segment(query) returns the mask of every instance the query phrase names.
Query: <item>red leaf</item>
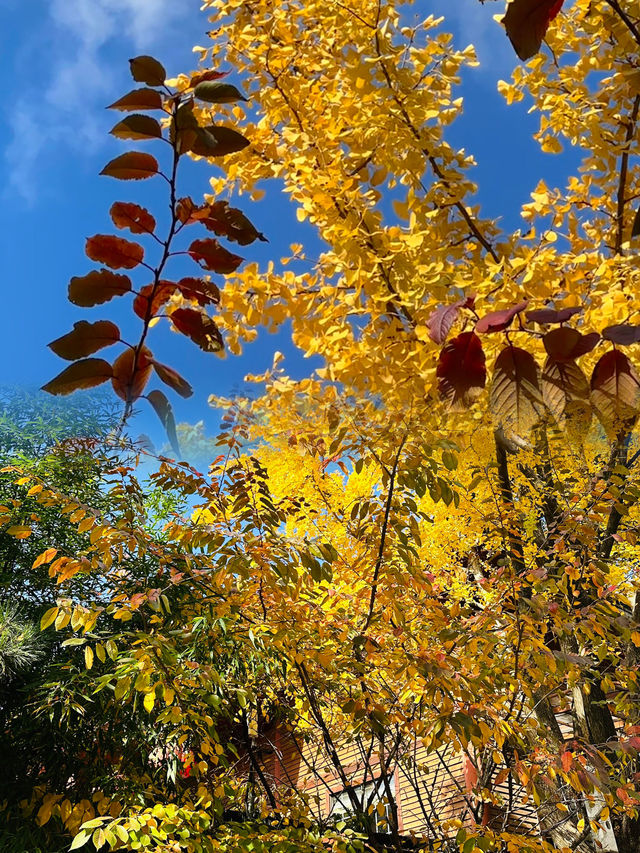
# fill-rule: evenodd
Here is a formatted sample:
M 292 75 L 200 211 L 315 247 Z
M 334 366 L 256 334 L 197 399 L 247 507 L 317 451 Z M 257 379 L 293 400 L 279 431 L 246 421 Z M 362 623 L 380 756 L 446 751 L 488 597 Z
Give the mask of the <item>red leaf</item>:
M 112 384 L 116 394 L 127 403 L 140 397 L 150 377 L 152 366 L 152 354 L 148 348 L 143 346 L 136 357 L 136 350 L 128 348 L 114 361 L 113 368 Z
M 51 381 L 42 387 L 42 390 L 54 395 L 65 395 L 78 390 L 87 389 L 98 386 L 111 378 L 113 373 L 111 365 L 102 359 L 88 358 L 70 365 Z
M 591 381 L 592 402 L 598 416 L 608 432 L 616 434 L 622 429 L 627 429 L 636 419 L 640 406 L 640 382 L 634 368 L 626 355 L 618 350 L 611 350 L 603 355 L 595 366 Z
M 107 302 L 114 297 L 130 292 L 132 288 L 131 281 L 128 276 L 114 273 L 105 269 L 98 271 L 92 271 L 85 276 L 72 278 L 69 285 L 68 298 L 73 304 L 83 307 L 90 307 Z
M 152 155 L 142 152 L 134 152 L 136 151 L 123 154 L 109 162 L 100 173 L 101 175 L 110 176 L 120 180 L 141 180 L 151 177 L 159 172 L 159 166 L 157 161 Z
M 561 10 L 564 0 L 514 0 L 508 6 L 506 14 L 502 20 L 509 38 L 519 58 L 524 62 L 537 53 L 550 23 Z
M 151 284 L 142 287 L 139 293 L 135 298 L 133 304 L 133 309 L 137 316 L 144 320 L 156 316 L 160 308 L 169 300 L 176 290 L 177 285 L 173 282 L 162 280 L 155 286 Z M 149 301 L 151 298 L 151 308 L 149 311 Z
M 427 321 L 430 339 L 437 344 L 442 344 L 447 338 L 452 326 L 457 318 L 459 311 L 465 304 L 464 299 L 451 305 L 438 307 L 432 312 Z
M 147 399 L 154 409 L 164 427 L 172 447 L 178 457 L 180 454 L 180 449 L 177 437 L 176 426 L 171 405 L 163 392 L 155 390 L 150 392 L 146 395 Z
M 511 308 L 489 313 L 479 320 L 474 331 L 479 334 L 501 331 L 509 327 L 515 316 L 525 310 L 528 305 L 528 301 L 524 301 Z
M 115 226 L 120 229 L 128 229 L 133 233 L 139 234 L 144 233 L 153 233 L 156 226 L 156 221 L 149 211 L 135 203 L 115 202 L 110 209 L 110 214 Z
M 49 344 L 50 349 L 59 356 L 68 360 L 73 360 L 85 357 L 120 340 L 120 333 L 118 328 L 113 322 L 103 320 L 92 323 L 85 321 L 76 322 L 71 332 L 55 340 Z
M 218 288 L 214 283 L 201 279 L 188 277 L 180 280 L 177 284 L 177 286 L 184 298 L 195 300 L 202 306 L 210 304 L 218 304 L 220 300 L 220 292 Z
M 198 311 L 190 309 L 178 309 L 171 314 L 171 319 L 177 330 L 191 339 L 203 350 L 207 352 L 219 352 L 224 346 L 222 337 L 215 323 L 206 315 Z
M 195 240 L 190 246 L 188 252 L 194 260 L 198 263 L 205 269 L 222 274 L 229 274 L 236 270 L 244 259 L 230 252 L 220 245 L 217 240 L 208 238 L 209 239 Z
M 149 110 L 162 109 L 163 103 L 162 95 L 154 89 L 144 88 L 140 88 L 130 92 L 109 106 L 108 108 L 122 111 Z
M 96 235 L 87 239 L 85 251 L 88 257 L 93 260 L 104 264 L 113 269 L 132 269 L 141 263 L 144 257 L 144 249 L 140 245 L 112 235 Z
M 174 370 L 166 365 L 153 361 L 153 368 L 160 379 L 176 391 L 181 397 L 186 398 L 192 396 L 193 390 L 189 383 Z
M 509 345 L 501 352 L 495 362 L 491 392 L 491 408 L 495 418 L 505 431 L 511 430 L 518 435 L 526 435 L 539 419 L 543 408 L 538 367 L 532 355 L 523 349 Z
M 603 338 L 617 344 L 625 346 L 640 342 L 640 326 L 634 326 L 627 324 L 612 325 L 603 330 L 602 335 Z
M 591 351 L 601 338 L 596 332 L 585 335 L 570 327 L 562 327 L 553 330 L 544 335 L 543 342 L 546 350 L 550 358 L 557 362 L 568 362 Z
M 464 408 L 470 405 L 478 396 L 486 384 L 486 376 L 485 357 L 480 339 L 474 332 L 465 332 L 452 339 L 441 351 L 436 372 L 440 395 L 454 408 Z
M 548 308 L 527 312 L 526 317 L 527 321 L 542 324 L 556 324 L 563 323 L 567 321 L 576 314 L 581 313 L 583 309 L 578 307 L 572 307 L 557 310 Z

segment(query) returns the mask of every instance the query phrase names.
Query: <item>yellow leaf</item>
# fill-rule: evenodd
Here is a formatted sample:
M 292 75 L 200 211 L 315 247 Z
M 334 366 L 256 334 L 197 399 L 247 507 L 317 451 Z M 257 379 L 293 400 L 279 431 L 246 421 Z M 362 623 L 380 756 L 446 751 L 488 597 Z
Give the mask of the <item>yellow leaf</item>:
M 87 670 L 89 670 L 93 667 L 94 655 L 93 651 L 90 646 L 86 646 L 84 651 L 85 665 Z
M 56 619 L 58 615 L 59 609 L 57 606 L 51 608 L 45 612 L 41 619 L 40 627 L 42 631 L 43 630 L 50 626 Z
M 56 556 L 57 552 L 57 548 L 49 548 L 37 557 L 32 566 L 33 569 L 37 568 L 42 565 L 49 562 Z
M 151 692 L 147 692 L 144 696 L 143 704 L 146 711 L 150 713 L 153 709 L 155 701 L 155 691 Z
M 9 528 L 6 532 L 10 535 L 18 539 L 26 539 L 31 535 L 32 531 L 30 527 L 22 525 L 14 525 Z

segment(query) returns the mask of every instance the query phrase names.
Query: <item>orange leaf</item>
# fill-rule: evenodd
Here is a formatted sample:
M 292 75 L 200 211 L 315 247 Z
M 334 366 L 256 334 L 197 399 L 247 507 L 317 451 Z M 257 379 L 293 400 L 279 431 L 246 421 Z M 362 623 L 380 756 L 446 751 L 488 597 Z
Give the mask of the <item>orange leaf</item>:
M 573 753 L 569 750 L 567 750 L 561 754 L 561 763 L 563 768 L 565 772 L 569 772 L 573 763 Z
M 117 395 L 125 400 L 135 399 L 141 395 L 151 375 L 152 353 L 144 344 L 136 358 L 136 350 L 129 348 L 119 356 L 113 366 L 113 373 L 112 384 Z
M 141 263 L 144 257 L 144 248 L 138 244 L 113 235 L 96 235 L 87 239 L 85 251 L 88 257 L 93 260 L 105 264 L 113 269 L 132 269 Z
M 144 88 L 139 88 L 128 93 L 112 104 L 107 108 L 123 111 L 148 110 L 162 109 L 163 103 L 162 95 L 154 89 Z
M 120 333 L 118 327 L 110 321 L 103 320 L 92 323 L 85 321 L 76 322 L 72 331 L 50 343 L 49 348 L 60 357 L 69 360 L 73 360 L 85 357 L 120 340 Z
M 122 229 L 128 229 L 133 233 L 139 234 L 144 233 L 153 233 L 156 226 L 156 221 L 149 211 L 135 203 L 115 202 L 110 209 L 110 213 L 112 220 L 117 228 Z
M 561 10 L 564 0 L 513 0 L 508 6 L 506 14 L 502 20 L 509 38 L 519 58 L 524 61 L 532 57 L 539 49 L 550 23 Z
M 544 403 L 557 424 L 563 429 L 568 425 L 584 435 L 588 431 L 592 417 L 592 413 L 589 398 L 589 384 L 586 377 L 578 365 L 574 361 L 560 362 L 548 357 L 542 370 L 541 387 Z
M 159 172 L 159 168 L 157 160 L 151 155 L 143 152 L 128 152 L 112 160 L 108 163 L 100 173 L 102 175 L 110 176 L 120 180 L 141 180 L 151 177 Z
M 133 308 L 136 315 L 145 320 L 156 315 L 158 311 L 171 297 L 176 289 L 177 285 L 173 282 L 162 280 L 156 285 L 145 285 L 134 299 Z M 151 308 L 149 311 L 149 301 L 151 298 Z
M 132 401 L 140 397 L 150 377 L 152 366 L 152 354 L 148 348 L 143 346 L 136 358 L 136 350 L 129 348 L 123 352 L 113 364 L 112 384 L 115 392 L 120 398 L 127 402 Z
M 188 249 L 188 252 L 195 261 L 199 263 L 205 269 L 222 274 L 229 274 L 236 270 L 244 259 L 230 252 L 220 245 L 217 240 L 208 238 L 209 239 L 195 240 Z
M 113 371 L 111 365 L 102 359 L 90 358 L 73 363 L 52 380 L 41 388 L 52 395 L 65 395 L 78 390 L 88 389 L 100 385 L 113 376 Z
M 69 285 L 68 298 L 73 304 L 83 307 L 91 307 L 108 301 L 114 297 L 119 296 L 131 291 L 131 281 L 128 276 L 114 273 L 105 269 L 98 271 L 93 271 L 85 276 L 72 278 Z
M 192 397 L 193 390 L 189 383 L 174 370 L 166 365 L 153 361 L 153 367 L 159 378 L 166 384 L 175 390 L 178 394 L 184 398 Z
M 178 309 L 171 314 L 171 319 L 177 330 L 186 335 L 202 349 L 207 352 L 218 352 L 224 348 L 222 337 L 215 323 L 207 315 L 195 310 L 187 309 Z

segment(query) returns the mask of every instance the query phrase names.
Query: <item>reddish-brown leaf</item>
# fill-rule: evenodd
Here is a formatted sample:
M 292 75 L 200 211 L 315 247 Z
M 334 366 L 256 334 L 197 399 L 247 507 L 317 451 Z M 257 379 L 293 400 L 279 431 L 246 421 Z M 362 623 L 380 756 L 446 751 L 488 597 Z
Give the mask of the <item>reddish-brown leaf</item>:
M 581 438 L 588 432 L 592 417 L 592 411 L 589 398 L 589 382 L 579 366 L 572 359 L 561 363 L 550 357 L 546 361 L 542 371 L 541 384 L 543 400 L 551 415 L 561 429 L 567 429 Z
M 557 310 L 548 308 L 544 309 L 538 309 L 533 311 L 527 312 L 526 317 L 527 321 L 542 324 L 559 324 L 567 321 L 576 314 L 581 313 L 583 309 L 579 307 L 571 307 Z
M 158 121 L 152 117 L 140 114 L 134 114 L 127 117 L 115 125 L 109 133 L 120 139 L 134 140 L 160 138 L 162 137 L 162 129 Z
M 85 276 L 72 278 L 69 285 L 68 298 L 73 304 L 83 307 L 91 307 L 104 303 L 117 296 L 130 292 L 132 288 L 131 281 L 128 276 L 114 273 L 105 269 L 90 272 Z
M 88 257 L 93 260 L 104 264 L 113 269 L 132 269 L 141 263 L 144 257 L 144 248 L 138 244 L 113 235 L 95 235 L 87 239 L 85 250 Z
M 519 58 L 525 61 L 538 52 L 549 25 L 561 10 L 564 0 L 512 0 L 502 21 L 504 25 L 508 36 Z
M 181 397 L 186 398 L 192 396 L 193 390 L 189 383 L 173 369 L 153 360 L 153 368 L 160 379 L 176 391 Z
M 51 342 L 48 346 L 55 353 L 62 358 L 69 360 L 84 358 L 89 355 L 120 340 L 120 333 L 118 327 L 112 322 L 103 320 L 90 323 L 84 320 L 75 323 L 71 332 Z
M 499 354 L 495 363 L 490 398 L 490 405 L 495 419 L 507 434 L 511 431 L 519 436 L 526 436 L 539 419 L 543 409 L 538 367 L 532 355 L 523 349 L 509 345 Z
M 525 310 L 528 305 L 528 301 L 524 301 L 509 309 L 506 309 L 489 313 L 480 319 L 476 325 L 475 331 L 479 334 L 501 331 L 509 327 L 515 316 Z
M 249 145 L 250 141 L 240 133 L 232 128 L 220 125 L 212 125 L 205 128 L 196 128 L 184 141 L 184 150 L 188 150 L 198 156 L 207 157 L 216 157 L 223 156 L 241 151 Z
M 480 339 L 474 332 L 464 332 L 450 341 L 441 351 L 437 367 L 438 388 L 441 396 L 455 409 L 466 408 L 475 400 L 485 386 L 486 380 L 486 360 Z
M 205 208 L 206 216 L 198 216 L 203 225 L 209 230 L 241 245 L 248 245 L 257 239 L 267 243 L 267 240 L 262 233 L 258 232 L 251 222 L 238 208 L 230 208 L 227 201 L 218 201 Z
M 187 299 L 196 300 L 200 305 L 204 306 L 210 304 L 218 304 L 220 300 L 220 293 L 219 289 L 214 283 L 197 278 L 188 277 L 182 279 L 178 282 L 177 286 L 183 296 Z
M 640 342 L 640 326 L 635 326 L 628 324 L 621 324 L 612 326 L 603 329 L 602 336 L 603 338 L 619 345 L 627 346 L 636 343 Z
M 621 429 L 625 429 L 633 424 L 640 408 L 640 382 L 633 366 L 626 355 L 617 349 L 604 354 L 595 366 L 591 381 L 591 392 L 593 405 L 600 420 L 609 433 L 617 434 Z
M 177 285 L 173 282 L 162 280 L 155 287 L 152 284 L 142 287 L 139 293 L 135 298 L 133 304 L 133 309 L 137 316 L 144 320 L 152 317 L 156 315 L 161 307 L 168 302 L 172 295 L 175 293 Z M 151 300 L 151 308 L 149 311 L 149 300 Z
M 159 167 L 157 160 L 151 155 L 147 153 L 134 151 L 125 153 L 115 158 L 108 163 L 100 173 L 102 175 L 110 176 L 120 180 L 140 180 L 148 178 L 158 173 Z
M 172 447 L 177 456 L 181 455 L 178 441 L 175 421 L 171 405 L 164 393 L 158 390 L 150 391 L 146 396 L 147 400 L 149 401 L 164 427 Z
M 88 358 L 70 365 L 41 389 L 53 395 L 66 395 L 78 390 L 83 390 L 98 386 L 111 378 L 113 373 L 111 365 L 102 359 L 94 358 Z
M 136 350 L 128 348 L 117 358 L 113 365 L 112 385 L 116 394 L 126 402 L 133 401 L 141 396 L 151 375 L 153 356 L 149 349 L 143 346 L 136 356 Z
M 193 241 L 188 250 L 191 257 L 205 269 L 221 274 L 229 274 L 236 270 L 242 262 L 243 258 L 230 252 L 220 245 L 218 241 L 214 239 L 208 238 Z
M 134 80 L 148 85 L 155 86 L 164 84 L 166 77 L 166 71 L 163 65 L 152 56 L 142 55 L 129 60 L 131 73 Z
M 573 762 L 573 753 L 569 750 L 567 750 L 562 753 L 561 757 L 561 761 L 562 767 L 565 772 L 569 772 L 572 766 Z
M 163 105 L 162 95 L 154 89 L 144 88 L 139 88 L 128 93 L 112 104 L 107 108 L 123 111 L 150 110 L 162 109 Z
M 222 350 L 224 345 L 222 337 L 218 328 L 211 318 L 196 310 L 180 308 L 171 313 L 171 319 L 177 330 L 188 337 L 202 349 L 207 352 L 218 352 Z
M 134 203 L 115 202 L 110 209 L 110 215 L 115 226 L 120 229 L 128 229 L 133 233 L 139 234 L 146 233 L 153 233 L 156 226 L 156 221 L 150 212 L 144 208 Z
M 465 301 L 461 300 L 451 305 L 444 306 L 440 306 L 432 312 L 427 321 L 430 339 L 437 344 L 443 344 L 447 338 L 461 308 L 465 305 Z
M 543 342 L 546 350 L 550 358 L 558 362 L 569 362 L 591 351 L 596 346 L 600 339 L 599 333 L 591 333 L 584 335 L 571 327 L 563 327 L 553 330 L 544 335 Z

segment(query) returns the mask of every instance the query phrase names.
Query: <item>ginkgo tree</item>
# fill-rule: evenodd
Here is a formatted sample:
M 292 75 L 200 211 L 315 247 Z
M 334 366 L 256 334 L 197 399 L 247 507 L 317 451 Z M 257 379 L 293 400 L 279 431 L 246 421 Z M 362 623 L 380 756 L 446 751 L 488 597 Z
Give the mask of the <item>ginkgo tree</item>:
M 230 268 L 216 299 L 216 338 L 237 353 L 261 325 L 273 331 L 290 322 L 294 343 L 307 355 L 321 355 L 324 366 L 299 383 L 287 378 L 279 364 L 260 378 L 266 392 L 254 402 L 230 406 L 209 475 L 164 461 L 155 478 L 160 487 L 190 495 L 194 516 L 174 518 L 160 536 L 129 503 L 139 486 L 118 486 L 123 518 L 109 521 L 44 483 L 28 484 L 42 502 L 73 508 L 88 540 L 83 554 L 42 555 L 62 593 L 42 621 L 63 631 L 81 659 L 74 690 L 97 693 L 112 709 L 144 710 L 170 747 L 149 763 L 159 769 L 179 754 L 184 772 L 172 788 L 148 770 L 127 786 L 116 770 L 92 798 L 73 801 L 71 791 L 35 791 L 31 805 L 42 821 L 61 820 L 75 835 L 73 846 L 197 851 L 403 849 L 396 797 L 387 776 L 393 766 L 410 773 L 412 744 L 435 756 L 463 755 L 468 763 L 458 815 L 437 814 L 426 782 L 423 831 L 409 841 L 418 849 L 612 851 L 635 853 L 640 849 L 637 552 L 640 482 L 635 424 L 640 411 L 638 238 L 640 197 L 638 153 L 640 15 L 632 0 L 512 0 L 502 22 L 523 65 L 497 86 L 515 112 L 526 105 L 541 117 L 536 140 L 551 155 L 570 145 L 582 153 L 581 168 L 558 189 L 532 178 L 531 199 L 522 210 L 525 227 L 510 234 L 482 215 L 470 173 L 473 157 L 449 143 L 447 130 L 464 108 L 458 89 L 463 69 L 476 65 L 473 48 L 458 49 L 442 18 L 411 22 L 394 1 L 206 0 L 212 15 L 211 45 L 197 48 L 204 71 L 172 80 L 173 157 L 179 109 L 200 91 L 224 101 L 216 76 L 224 60 L 245 79 L 249 107 L 235 94 L 234 116 L 251 144 L 237 148 L 189 218 L 214 218 L 231 192 L 260 193 L 262 180 L 277 179 L 323 243 L 320 257 L 311 262 L 297 243 L 281 266 Z M 301 786 L 274 786 L 258 740 L 273 721 L 301 743 L 313 740 L 349 796 L 356 826 L 331 822 Z M 377 837 L 369 805 L 353 790 L 338 746 L 358 742 L 381 776 L 388 808 L 385 838 Z M 147 310 L 140 347 L 130 347 L 128 375 L 114 385 L 127 406 L 142 392 L 152 362 L 143 349 L 153 311 Z M 64 596 L 65 585 L 82 571 L 103 577 L 105 596 L 91 603 Z M 198 109 L 197 122 L 187 148 L 205 158 Z M 151 291 L 137 294 L 149 302 L 161 286 L 161 268 Z M 132 568 L 152 564 L 145 577 Z

